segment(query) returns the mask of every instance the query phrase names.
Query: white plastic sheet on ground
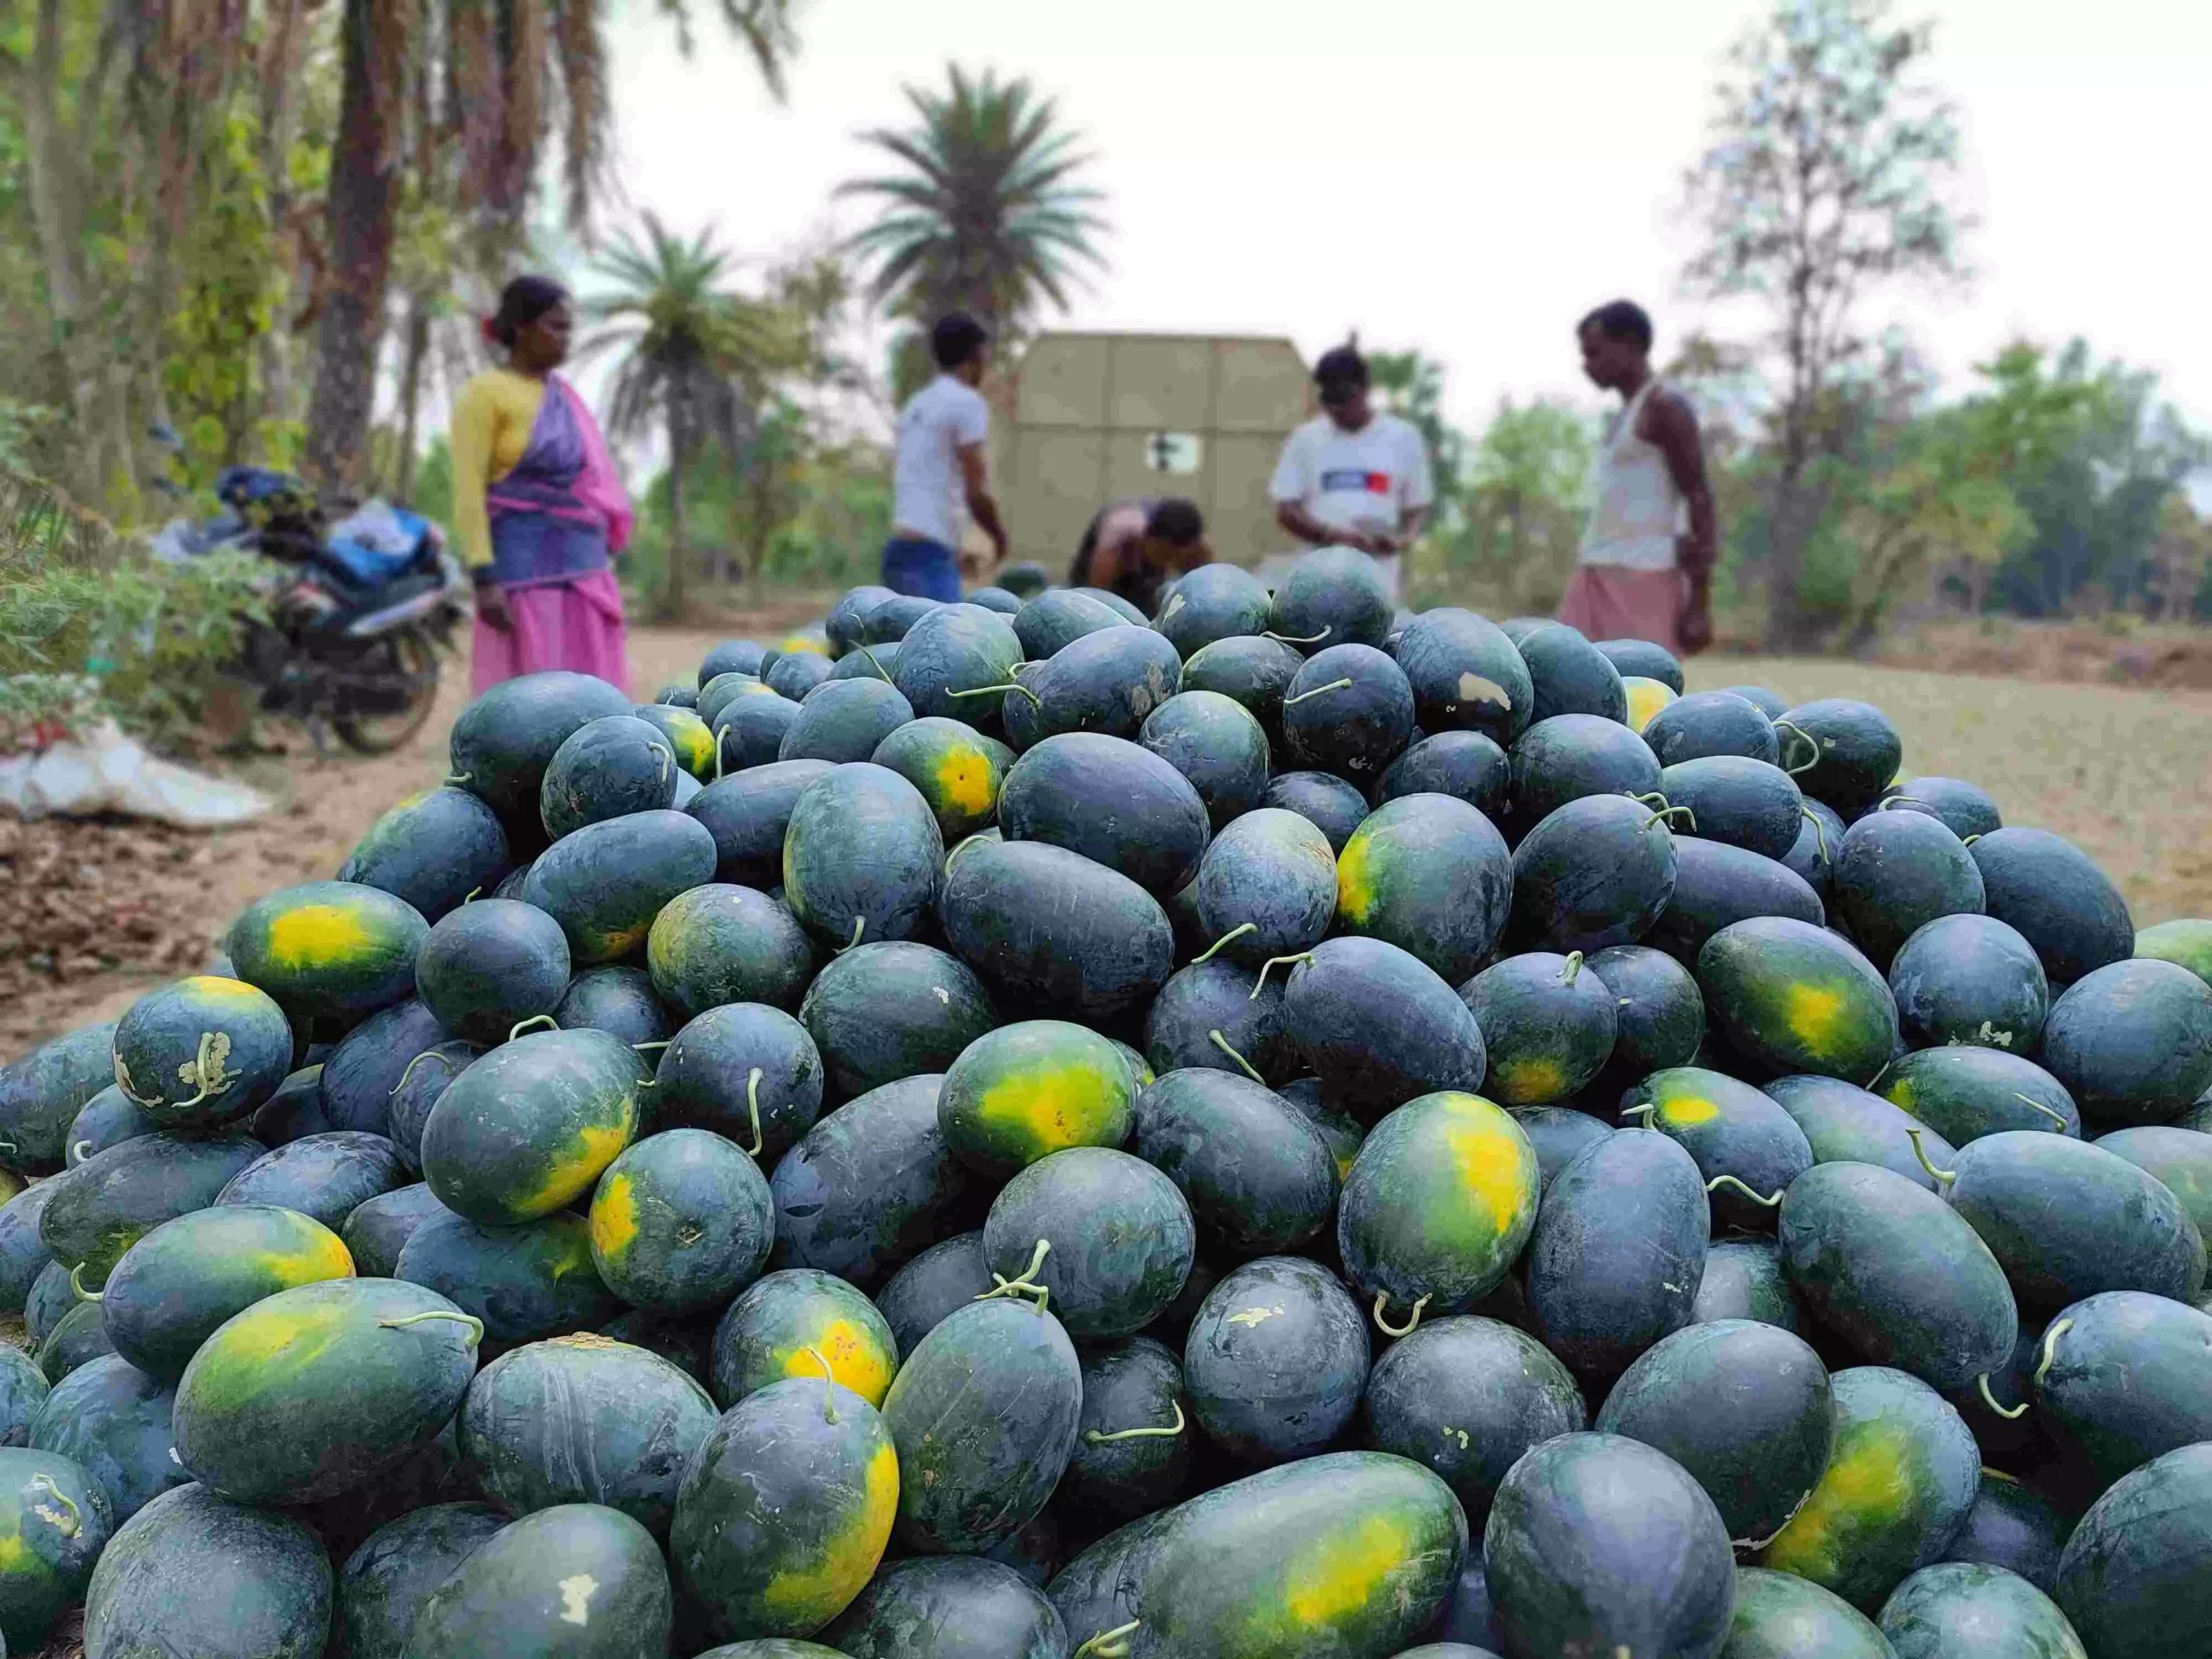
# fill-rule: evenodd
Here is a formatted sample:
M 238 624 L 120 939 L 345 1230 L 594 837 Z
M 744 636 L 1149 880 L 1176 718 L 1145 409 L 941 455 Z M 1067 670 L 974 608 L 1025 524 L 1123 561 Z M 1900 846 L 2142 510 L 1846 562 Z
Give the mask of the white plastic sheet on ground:
M 154 757 L 109 721 L 103 721 L 80 741 L 65 740 L 40 752 L 0 758 L 0 804 L 29 820 L 52 815 L 79 817 L 112 812 L 192 828 L 208 828 L 245 822 L 268 813 L 274 804 L 258 791 Z

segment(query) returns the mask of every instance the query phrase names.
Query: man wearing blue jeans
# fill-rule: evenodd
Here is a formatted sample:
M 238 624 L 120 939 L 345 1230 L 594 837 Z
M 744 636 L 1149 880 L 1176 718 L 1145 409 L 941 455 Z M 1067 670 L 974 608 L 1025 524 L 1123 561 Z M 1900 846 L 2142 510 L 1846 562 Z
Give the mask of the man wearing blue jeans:
M 989 411 L 977 389 L 988 362 L 988 335 L 979 322 L 962 312 L 939 319 L 931 332 L 931 351 L 939 375 L 906 404 L 897 421 L 894 466 L 893 530 L 882 554 L 881 583 L 895 592 L 951 602 L 962 596 L 956 556 L 960 501 L 993 543 L 997 563 L 1007 557 L 1007 539 L 988 486 L 985 465 Z

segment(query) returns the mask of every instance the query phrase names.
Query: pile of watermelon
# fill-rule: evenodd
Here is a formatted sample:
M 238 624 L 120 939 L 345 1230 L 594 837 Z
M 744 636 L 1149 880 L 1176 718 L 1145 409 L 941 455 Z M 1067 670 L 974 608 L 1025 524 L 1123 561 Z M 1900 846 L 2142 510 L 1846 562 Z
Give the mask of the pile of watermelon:
M 2212 1652 L 2212 921 L 2143 931 L 2093 861 L 1960 779 L 1915 776 L 1878 709 L 1745 687 L 1688 695 L 1667 652 L 1544 621 L 1394 611 L 1361 555 L 1312 554 L 1274 591 L 1224 565 L 1177 581 L 1154 620 L 1096 590 L 982 591 L 952 605 L 855 588 L 808 635 L 723 645 L 652 705 L 568 673 L 500 684 L 458 719 L 448 779 L 385 814 L 334 878 L 268 894 L 231 924 L 220 962 L 0 1071 L 0 1154 L 29 1183 L 0 1210 L 0 1292 L 35 1350 L 0 1347 L 0 1635 L 25 1652 L 80 1602 L 87 1656 L 800 1659 L 1510 1659 L 2018 1655 L 2172 1659 Z

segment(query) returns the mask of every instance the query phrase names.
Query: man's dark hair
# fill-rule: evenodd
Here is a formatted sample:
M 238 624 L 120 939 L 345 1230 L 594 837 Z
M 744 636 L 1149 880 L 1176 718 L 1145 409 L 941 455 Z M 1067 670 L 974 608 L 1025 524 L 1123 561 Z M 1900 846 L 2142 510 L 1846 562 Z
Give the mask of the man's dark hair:
M 1371 385 L 1368 362 L 1355 346 L 1347 344 L 1326 350 L 1315 363 L 1313 379 L 1319 385 L 1341 385 L 1365 388 Z
M 512 279 L 502 290 L 497 312 L 485 322 L 484 334 L 501 345 L 512 348 L 519 332 L 569 298 L 568 290 L 557 282 L 542 276 L 526 275 Z
M 1167 497 L 1156 501 L 1148 511 L 1144 534 L 1179 548 L 1188 548 L 1196 544 L 1204 536 L 1203 517 L 1195 503 L 1185 498 Z
M 969 361 L 988 340 L 988 333 L 980 322 L 965 312 L 955 312 L 940 318 L 931 329 L 931 353 L 938 367 L 949 372 Z
M 1654 329 L 1650 317 L 1638 304 L 1623 298 L 1601 305 L 1586 315 L 1578 325 L 1577 331 L 1593 327 L 1610 338 L 1630 341 L 1648 353 L 1654 340 Z

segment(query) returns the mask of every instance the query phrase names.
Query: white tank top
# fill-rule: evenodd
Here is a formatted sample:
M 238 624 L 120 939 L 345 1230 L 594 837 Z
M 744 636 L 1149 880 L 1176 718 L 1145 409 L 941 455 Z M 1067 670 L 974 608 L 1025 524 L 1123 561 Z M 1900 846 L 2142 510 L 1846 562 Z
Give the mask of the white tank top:
M 1675 542 L 1683 523 L 1683 503 L 1661 449 L 1637 434 L 1637 424 L 1643 405 L 1660 385 L 1655 377 L 1630 400 L 1608 429 L 1594 468 L 1592 506 L 1579 556 L 1579 563 L 1643 570 L 1665 570 L 1676 567 Z

